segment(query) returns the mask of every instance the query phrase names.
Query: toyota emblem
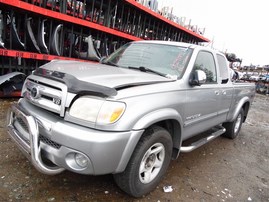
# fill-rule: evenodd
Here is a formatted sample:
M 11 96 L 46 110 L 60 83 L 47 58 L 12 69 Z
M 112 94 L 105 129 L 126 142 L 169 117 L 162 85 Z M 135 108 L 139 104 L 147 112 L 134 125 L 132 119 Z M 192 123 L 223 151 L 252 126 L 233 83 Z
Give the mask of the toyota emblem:
M 39 94 L 38 89 L 35 87 L 34 86 L 31 90 L 31 97 L 34 98 L 38 98 Z

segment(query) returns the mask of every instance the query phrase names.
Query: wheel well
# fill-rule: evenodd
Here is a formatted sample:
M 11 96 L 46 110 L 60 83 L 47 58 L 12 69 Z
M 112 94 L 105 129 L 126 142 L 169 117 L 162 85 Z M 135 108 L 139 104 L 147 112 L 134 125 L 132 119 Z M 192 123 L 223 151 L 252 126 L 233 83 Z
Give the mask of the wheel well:
M 242 107 L 244 111 L 244 116 L 243 121 L 244 123 L 247 117 L 250 105 L 249 101 L 248 103 L 247 101 Z
M 181 142 L 181 128 L 179 123 L 178 122 L 178 121 L 171 119 L 168 120 L 164 120 L 153 124 L 159 126 L 165 129 L 169 132 L 172 137 L 173 144 L 173 148 L 172 159 L 176 159 L 178 156 L 180 150 Z

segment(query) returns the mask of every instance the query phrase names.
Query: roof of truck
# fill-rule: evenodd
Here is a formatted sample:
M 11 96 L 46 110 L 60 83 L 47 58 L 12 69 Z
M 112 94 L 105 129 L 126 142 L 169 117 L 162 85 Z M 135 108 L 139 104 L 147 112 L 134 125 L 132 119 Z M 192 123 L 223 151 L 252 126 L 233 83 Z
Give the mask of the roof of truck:
M 131 43 L 141 43 L 156 44 L 171 45 L 175 46 L 179 46 L 183 47 L 196 49 L 196 48 L 200 49 L 209 50 L 215 52 L 222 53 L 219 51 L 206 46 L 203 46 L 195 44 L 187 43 L 183 42 L 171 41 L 155 40 L 142 40 L 140 41 L 134 41 Z

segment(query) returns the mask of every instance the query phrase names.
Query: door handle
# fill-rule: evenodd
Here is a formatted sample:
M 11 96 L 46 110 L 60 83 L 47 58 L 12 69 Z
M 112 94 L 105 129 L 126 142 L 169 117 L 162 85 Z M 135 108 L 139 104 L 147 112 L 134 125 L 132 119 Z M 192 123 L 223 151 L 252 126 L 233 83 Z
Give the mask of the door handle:
M 215 94 L 218 95 L 221 93 L 219 91 L 215 91 Z
M 224 90 L 222 92 L 223 95 L 226 95 L 227 92 Z

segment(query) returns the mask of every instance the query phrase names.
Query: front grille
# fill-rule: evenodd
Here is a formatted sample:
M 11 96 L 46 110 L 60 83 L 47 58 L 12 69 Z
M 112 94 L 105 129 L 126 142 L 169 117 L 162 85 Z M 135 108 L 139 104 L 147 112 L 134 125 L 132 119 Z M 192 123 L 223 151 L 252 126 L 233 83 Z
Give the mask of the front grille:
M 28 78 L 28 80 L 34 83 L 39 84 L 43 86 L 47 86 L 47 87 L 61 91 L 62 89 L 56 86 L 55 86 L 41 82 L 33 79 Z
M 55 148 L 58 149 L 62 146 L 61 145 L 57 143 L 42 135 L 40 135 L 39 138 L 39 140 L 46 144 Z
M 33 104 L 44 109 L 58 114 L 63 117 L 65 108 L 64 106 L 65 102 L 64 98 L 66 98 L 67 92 L 67 86 L 64 84 L 56 81 L 50 80 L 48 80 L 45 82 L 41 82 L 37 80 L 44 80 L 44 78 L 36 78 L 34 79 L 28 78 L 25 83 L 25 85 L 23 95 L 29 101 Z M 46 84 L 46 82 L 50 83 L 51 84 Z

